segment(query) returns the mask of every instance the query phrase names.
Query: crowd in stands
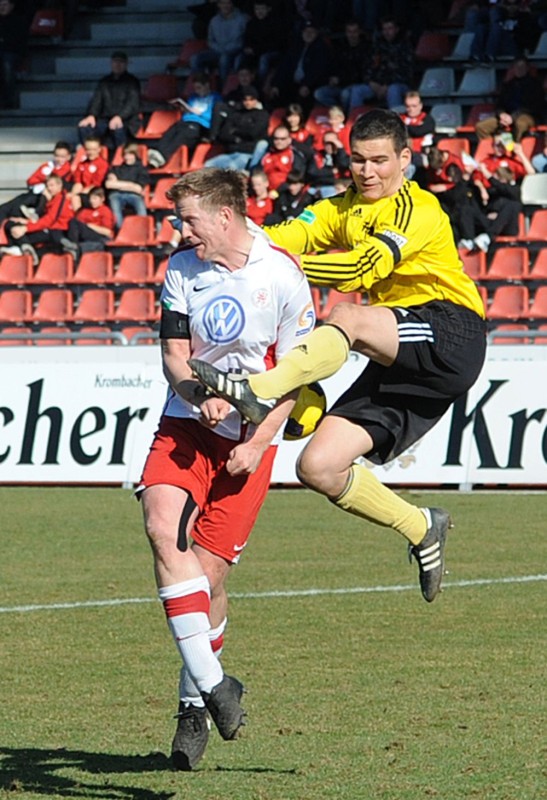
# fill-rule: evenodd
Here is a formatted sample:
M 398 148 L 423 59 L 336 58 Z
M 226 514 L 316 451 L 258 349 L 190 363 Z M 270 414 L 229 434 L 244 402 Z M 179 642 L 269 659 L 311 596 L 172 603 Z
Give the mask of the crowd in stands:
M 185 170 L 209 165 L 246 171 L 249 179 L 248 217 L 261 226 L 295 218 L 308 204 L 344 191 L 350 183 L 349 133 L 355 116 L 373 106 L 386 107 L 401 115 L 407 127 L 413 158 L 406 176 L 435 193 L 449 216 L 460 253 L 489 252 L 499 238 L 520 236 L 523 211 L 520 189 L 524 176 L 547 172 L 547 76 L 526 58 L 547 25 L 547 3 L 510 0 L 495 2 L 343 2 L 335 4 L 313 0 L 243 2 L 220 0 L 194 5 L 194 33 L 204 44 L 190 59 L 188 76 L 180 77 L 180 94 L 160 109 L 168 122 L 151 138 L 146 130 L 154 111 L 143 112 L 140 81 L 130 72 L 128 56 L 120 50 L 112 53 L 110 73 L 100 80 L 75 132 L 79 145 L 57 142 L 51 158 L 28 177 L 27 190 L 0 207 L 5 240 L 1 251 L 10 255 L 29 254 L 36 266 L 43 252 L 51 250 L 72 254 L 76 262 L 84 252 L 107 250 L 115 242 L 127 216 L 153 217 L 158 255 L 170 252 L 181 239 L 175 228 L 160 236 L 171 209 L 160 195 L 166 178 L 173 180 Z M 415 55 L 415 43 L 432 18 L 447 20 L 450 14 L 474 34 L 470 63 L 495 63 L 501 54 L 515 57 L 505 64 L 491 112 L 478 120 L 472 133 L 448 139 L 436 131 L 436 123 L 418 90 L 419 76 Z M 14 3 L 0 0 L 0 40 L 3 7 Z

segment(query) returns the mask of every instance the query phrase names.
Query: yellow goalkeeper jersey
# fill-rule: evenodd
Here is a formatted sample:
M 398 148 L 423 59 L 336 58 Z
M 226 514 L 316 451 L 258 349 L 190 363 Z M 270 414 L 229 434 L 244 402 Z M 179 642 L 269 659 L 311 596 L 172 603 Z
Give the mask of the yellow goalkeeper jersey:
M 368 293 L 370 304 L 405 307 L 419 305 L 436 300 L 448 301 L 468 308 L 485 318 L 483 302 L 473 281 L 464 271 L 459 257 L 448 217 L 433 194 L 420 188 L 415 182 L 405 180 L 398 193 L 370 203 L 352 187 L 342 195 L 320 201 L 306 208 L 297 219 L 265 228 L 273 241 L 291 253 L 301 255 L 301 265 L 311 284 L 334 287 L 343 292 L 359 291 Z

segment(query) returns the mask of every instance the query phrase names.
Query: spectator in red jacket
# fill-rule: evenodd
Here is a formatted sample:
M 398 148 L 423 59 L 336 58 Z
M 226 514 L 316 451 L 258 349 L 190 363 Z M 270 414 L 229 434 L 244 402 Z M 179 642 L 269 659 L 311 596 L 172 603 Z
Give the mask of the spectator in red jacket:
M 51 175 L 59 175 L 64 181 L 66 186 L 71 185 L 72 181 L 71 161 L 71 150 L 70 145 L 60 140 L 55 146 L 52 158 L 39 166 L 27 179 L 27 185 L 28 191 L 18 195 L 0 206 L 0 222 L 9 217 L 24 217 L 35 221 L 44 211 L 47 197 L 43 194 L 47 177 Z
M 311 156 L 314 142 L 312 135 L 306 126 L 306 117 L 302 106 L 298 103 L 290 103 L 286 108 L 282 123 L 288 129 L 294 145 L 299 149 Z
M 293 145 L 290 133 L 286 126 L 280 125 L 273 132 L 271 145 L 261 161 L 261 167 L 268 177 L 270 190 L 275 190 L 286 181 L 289 172 L 296 169 L 305 173 L 307 160 L 305 155 Z
M 62 238 L 68 229 L 70 222 L 74 215 L 69 196 L 64 186 L 62 178 L 57 175 L 50 175 L 46 180 L 45 194 L 47 198 L 44 214 L 35 222 L 29 220 L 23 217 L 13 218 L 6 224 L 5 231 L 10 245 L 6 248 L 1 248 L 2 252 L 17 255 L 27 253 L 31 255 L 35 266 L 40 261 L 34 246 L 36 244 L 52 244 L 58 246 Z
M 105 244 L 114 237 L 115 219 L 113 212 L 106 203 L 106 195 L 103 187 L 95 187 L 89 191 L 90 208 L 81 208 L 70 222 L 68 228 L 67 235 L 60 239 L 60 243 L 64 251 L 71 253 L 77 261 L 82 252 L 104 250 Z
M 262 226 L 267 216 L 272 213 L 274 206 L 274 201 L 270 194 L 268 177 L 261 169 L 257 168 L 252 172 L 249 180 L 251 191 L 247 199 L 247 216 L 256 224 Z
M 71 193 L 71 200 L 74 210 L 77 211 L 83 206 L 89 207 L 88 195 L 91 189 L 103 186 L 107 175 L 110 170 L 109 162 L 101 155 L 101 149 L 102 147 L 100 138 L 93 136 L 85 140 L 84 145 L 85 156 L 75 169 L 73 173 L 74 182 Z
M 435 132 L 435 121 L 433 117 L 424 110 L 422 99 L 418 91 L 410 91 L 405 94 L 404 99 L 405 110 L 400 115 L 407 129 L 413 153 L 421 153 L 424 147 L 432 146 L 433 142 L 433 135 Z

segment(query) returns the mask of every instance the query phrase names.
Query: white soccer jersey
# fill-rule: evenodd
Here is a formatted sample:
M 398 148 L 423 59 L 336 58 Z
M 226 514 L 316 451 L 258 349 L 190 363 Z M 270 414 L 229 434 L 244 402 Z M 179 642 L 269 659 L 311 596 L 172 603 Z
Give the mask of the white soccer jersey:
M 308 282 L 300 268 L 286 252 L 261 236 L 256 235 L 245 267 L 232 271 L 215 262 L 204 262 L 197 258 L 193 249 L 176 251 L 170 257 L 161 296 L 162 306 L 189 316 L 192 357 L 212 363 L 220 369 L 252 374 L 271 367 L 304 336 L 314 329 L 315 315 Z M 168 416 L 198 419 L 200 413 L 198 408 L 191 405 L 170 389 L 163 413 Z M 236 440 L 241 437 L 241 417 L 235 409 L 213 430 L 220 435 Z

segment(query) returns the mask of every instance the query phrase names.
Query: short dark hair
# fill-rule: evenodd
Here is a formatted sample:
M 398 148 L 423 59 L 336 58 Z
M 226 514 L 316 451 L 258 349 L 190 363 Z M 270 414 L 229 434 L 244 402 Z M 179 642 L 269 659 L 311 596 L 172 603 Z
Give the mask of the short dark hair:
M 95 196 L 99 197 L 103 200 L 105 200 L 106 196 L 104 189 L 101 187 L 93 187 L 89 192 L 89 196 Z
M 350 144 L 352 145 L 358 141 L 382 138 L 388 138 L 392 140 L 395 152 L 399 155 L 403 149 L 408 148 L 408 134 L 405 126 L 400 116 L 393 111 L 382 109 L 374 109 L 359 116 L 353 125 L 350 135 Z
M 72 153 L 72 149 L 71 145 L 67 142 L 62 140 L 60 140 L 55 143 L 54 148 L 54 152 L 58 149 L 62 149 L 67 150 L 70 154 Z
M 187 173 L 180 178 L 166 193 L 167 199 L 175 203 L 188 196 L 197 196 L 202 207 L 210 211 L 215 211 L 224 206 L 229 206 L 237 214 L 242 217 L 246 216 L 247 179 L 244 174 L 235 170 L 223 169 L 210 167 Z

